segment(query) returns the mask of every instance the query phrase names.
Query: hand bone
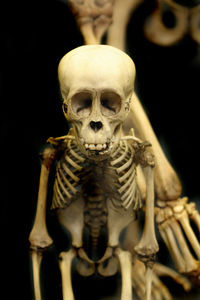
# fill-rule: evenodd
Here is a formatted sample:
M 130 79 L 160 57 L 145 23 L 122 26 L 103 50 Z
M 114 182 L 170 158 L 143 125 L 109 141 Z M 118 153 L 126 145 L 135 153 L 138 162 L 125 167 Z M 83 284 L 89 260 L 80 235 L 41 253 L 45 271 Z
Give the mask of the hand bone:
M 200 263 L 196 260 L 200 258 L 200 245 L 196 237 L 190 224 L 189 216 L 193 219 L 199 230 L 199 215 L 195 208 L 195 206 L 193 203 L 187 204 L 188 199 L 186 197 L 175 201 L 170 201 L 166 202 L 162 201 L 158 201 L 159 208 L 156 208 L 156 219 L 162 237 L 165 243 L 168 248 L 170 253 L 179 272 L 184 273 L 188 275 L 198 277 L 200 273 Z M 183 232 L 184 232 L 188 240 L 196 255 L 196 259 L 192 254 L 188 246 L 185 238 Z

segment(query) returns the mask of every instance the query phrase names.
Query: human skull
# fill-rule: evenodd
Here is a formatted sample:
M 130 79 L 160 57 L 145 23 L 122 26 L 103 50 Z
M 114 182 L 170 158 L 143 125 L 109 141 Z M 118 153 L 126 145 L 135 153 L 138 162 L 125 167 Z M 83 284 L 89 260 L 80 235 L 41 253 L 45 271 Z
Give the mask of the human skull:
M 117 146 L 119 142 L 122 132 L 122 125 L 128 114 L 130 101 L 133 91 L 135 75 L 135 67 L 131 58 L 122 51 L 110 46 L 104 45 L 89 45 L 79 47 L 69 52 L 61 59 L 58 70 L 61 93 L 63 98 L 63 109 L 66 119 L 70 121 L 73 125 L 78 146 L 83 154 L 89 158 L 95 160 L 101 160 L 106 159 Z

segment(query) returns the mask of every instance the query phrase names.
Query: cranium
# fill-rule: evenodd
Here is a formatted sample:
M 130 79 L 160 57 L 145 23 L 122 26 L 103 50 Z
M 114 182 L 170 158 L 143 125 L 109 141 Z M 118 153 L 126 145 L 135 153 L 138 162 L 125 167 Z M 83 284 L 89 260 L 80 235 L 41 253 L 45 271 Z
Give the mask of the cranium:
M 121 136 L 122 128 L 122 124 L 126 118 L 129 111 L 129 104 L 133 91 L 135 75 L 135 67 L 133 62 L 129 56 L 120 50 L 110 46 L 104 45 L 91 45 L 89 46 L 82 46 L 73 50 L 64 56 L 60 62 L 58 72 L 62 97 L 63 97 L 63 109 L 66 119 L 71 121 L 75 131 L 75 134 L 79 148 L 88 158 L 96 160 L 101 160 L 106 158 L 116 148 Z

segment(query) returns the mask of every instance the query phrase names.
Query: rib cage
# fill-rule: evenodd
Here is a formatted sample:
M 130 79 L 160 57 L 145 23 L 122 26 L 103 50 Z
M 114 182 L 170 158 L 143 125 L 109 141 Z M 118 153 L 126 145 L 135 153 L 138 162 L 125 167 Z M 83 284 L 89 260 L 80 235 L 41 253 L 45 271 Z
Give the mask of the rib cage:
M 75 139 L 69 139 L 65 153 L 58 162 L 57 167 L 56 177 L 54 185 L 54 194 L 51 209 L 62 208 L 68 206 L 81 190 L 84 179 L 87 181 L 88 176 L 94 166 L 78 149 Z M 133 202 L 133 209 L 136 210 L 141 207 L 141 199 L 136 180 L 136 166 L 134 159 L 135 150 L 131 143 L 124 136 L 119 143 L 119 147 L 111 154 L 111 158 L 109 164 L 114 172 L 109 174 L 111 178 L 115 174 L 117 181 L 110 181 L 112 185 L 111 190 L 115 190 L 115 196 L 111 195 L 111 201 L 115 207 L 123 207 L 127 210 Z
M 133 210 L 138 210 L 141 206 L 141 199 L 136 180 L 136 165 L 134 161 L 134 156 L 135 152 L 133 146 L 126 140 L 121 140 L 119 146 L 115 152 L 111 155 L 112 159 L 110 163 L 115 169 L 118 175 L 118 192 L 120 195 L 120 201 L 121 199 L 120 205 L 117 200 L 112 198 L 113 204 L 117 207 L 121 206 L 128 209 L 133 202 L 134 204 Z
M 58 162 L 57 166 L 55 182 L 54 183 L 54 190 L 52 204 L 51 209 L 59 208 L 63 208 L 69 205 L 73 199 L 75 195 L 79 192 L 80 188 L 80 181 L 86 174 L 82 172 L 85 159 L 77 147 L 75 141 L 70 139 L 67 144 L 67 148 L 64 154 Z

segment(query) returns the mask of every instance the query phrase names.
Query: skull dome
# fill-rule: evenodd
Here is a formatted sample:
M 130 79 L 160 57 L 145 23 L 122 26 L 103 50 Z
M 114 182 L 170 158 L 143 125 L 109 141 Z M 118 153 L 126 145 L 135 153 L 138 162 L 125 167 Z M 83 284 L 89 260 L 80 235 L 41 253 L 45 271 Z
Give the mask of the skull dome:
M 61 59 L 58 70 L 59 79 L 61 92 L 63 100 L 63 109 L 66 119 L 70 121 L 73 125 L 78 146 L 83 154 L 89 158 L 95 160 L 102 160 L 107 158 L 117 146 L 121 137 L 122 131 L 122 124 L 125 120 L 129 111 L 129 105 L 133 91 L 135 75 L 135 67 L 131 58 L 121 50 L 107 45 L 90 45 L 79 47 L 69 52 Z

